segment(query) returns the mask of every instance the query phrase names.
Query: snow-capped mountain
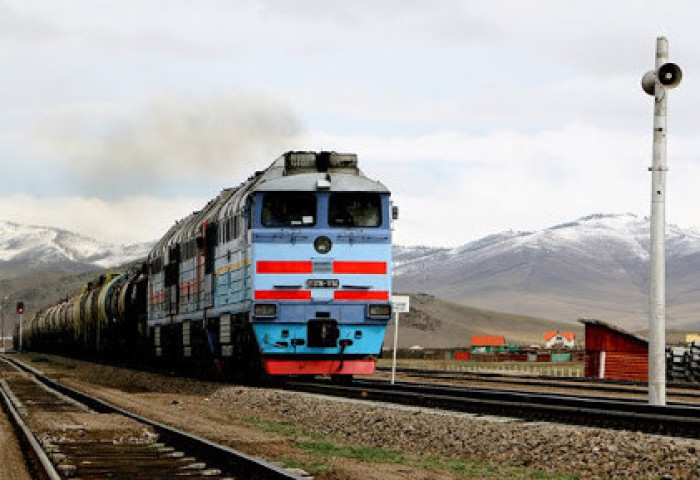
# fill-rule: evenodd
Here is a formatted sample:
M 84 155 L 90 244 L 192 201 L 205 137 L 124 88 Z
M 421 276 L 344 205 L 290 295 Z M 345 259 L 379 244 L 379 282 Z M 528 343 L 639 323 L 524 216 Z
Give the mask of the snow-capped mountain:
M 580 318 L 596 318 L 615 322 L 631 328 L 644 328 L 647 320 L 649 253 L 649 218 L 628 215 L 593 215 L 535 232 L 507 232 L 489 236 L 453 249 L 423 247 L 397 247 L 394 252 L 395 289 L 404 292 L 425 292 L 476 307 L 570 321 Z M 667 320 L 670 328 L 700 327 L 700 232 L 669 225 L 667 229 Z
M 428 293 L 467 305 L 491 310 L 529 315 L 560 321 L 574 321 L 578 318 L 594 318 L 610 321 L 631 329 L 645 329 L 647 318 L 649 253 L 649 218 L 628 215 L 594 215 L 534 232 L 505 232 L 483 238 L 456 248 L 414 247 L 394 247 L 395 291 Z M 0 279 L 49 270 L 76 272 L 119 265 L 145 257 L 151 244 L 140 244 L 127 246 L 105 243 L 57 228 L 27 226 L 0 221 Z M 700 231 L 669 225 L 667 229 L 667 327 L 700 330 Z
M 104 268 L 118 265 L 147 256 L 150 244 L 139 244 L 127 246 L 102 242 L 64 230 L 50 227 L 26 226 L 15 223 L 0 221 L 0 279 L 46 270 L 58 270 L 79 272 L 97 268 Z

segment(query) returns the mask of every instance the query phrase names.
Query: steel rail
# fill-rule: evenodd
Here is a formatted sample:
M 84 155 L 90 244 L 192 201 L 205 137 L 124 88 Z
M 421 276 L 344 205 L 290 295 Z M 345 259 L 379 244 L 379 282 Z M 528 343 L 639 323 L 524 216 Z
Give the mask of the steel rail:
M 700 438 L 700 407 L 684 404 L 657 406 L 633 400 L 615 400 L 604 398 L 569 395 L 555 395 L 530 392 L 517 392 L 489 389 L 467 388 L 405 383 L 397 383 L 393 385 L 386 381 L 372 380 L 357 380 L 350 385 L 340 385 L 327 382 L 290 382 L 288 388 L 299 391 L 400 404 L 444 409 L 448 410 L 519 418 L 539 421 L 543 420 L 563 423 L 629 430 L 683 437 Z
M 150 426 L 158 434 L 161 441 L 174 447 L 188 452 L 210 465 L 225 471 L 231 471 L 236 472 L 236 478 L 248 478 L 258 480 L 303 480 L 308 477 L 299 476 L 266 461 L 175 428 L 137 414 L 80 391 L 76 390 L 46 376 L 40 371 L 15 359 L 1 357 L 20 368 L 34 375 L 37 380 L 52 389 L 87 406 L 98 413 L 110 413 L 122 415 Z
M 472 381 L 486 383 L 495 383 L 530 386 L 536 386 L 558 388 L 572 388 L 591 391 L 597 391 L 615 393 L 626 393 L 647 395 L 648 391 L 645 385 L 633 383 L 626 383 L 611 381 L 607 381 L 603 384 L 597 383 L 592 380 L 578 377 L 552 378 L 542 378 L 520 375 L 507 375 L 491 372 L 458 372 L 410 368 L 397 368 L 397 372 L 412 377 L 464 381 Z M 672 397 L 695 398 L 700 399 L 700 392 L 690 391 L 672 391 L 667 394 Z M 687 390 L 700 388 L 698 385 L 687 385 L 669 384 L 669 387 Z M 380 371 L 390 371 L 390 367 L 376 367 Z
M 25 457 L 28 469 L 32 476 L 38 480 L 61 480 L 60 476 L 34 436 L 26 425 L 9 396 L 10 391 L 5 381 L 0 379 L 0 403 L 15 431 Z

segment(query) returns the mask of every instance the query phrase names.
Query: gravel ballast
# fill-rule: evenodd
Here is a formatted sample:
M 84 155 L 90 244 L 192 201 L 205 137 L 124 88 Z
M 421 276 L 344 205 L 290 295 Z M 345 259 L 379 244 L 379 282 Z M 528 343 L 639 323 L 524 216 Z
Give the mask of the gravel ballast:
M 347 401 L 287 392 L 253 390 L 243 387 L 228 387 L 217 391 L 213 398 L 226 404 L 245 398 L 246 408 L 284 418 L 315 432 L 342 437 L 359 443 L 397 449 L 414 454 L 473 458 L 499 464 L 507 463 L 534 467 L 549 472 L 568 472 L 584 478 L 663 478 L 700 479 L 700 441 L 680 439 L 631 432 L 543 423 L 524 422 L 513 419 L 456 414 L 425 409 L 398 407 L 363 402 Z

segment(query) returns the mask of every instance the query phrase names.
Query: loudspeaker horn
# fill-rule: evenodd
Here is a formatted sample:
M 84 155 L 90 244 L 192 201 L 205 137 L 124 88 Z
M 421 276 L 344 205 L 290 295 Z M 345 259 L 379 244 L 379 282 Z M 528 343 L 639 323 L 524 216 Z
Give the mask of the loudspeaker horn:
M 653 96 L 655 93 L 656 76 L 654 71 L 647 71 L 644 75 L 641 81 L 641 85 L 644 91 L 648 94 Z
M 664 87 L 669 88 L 673 88 L 677 86 L 681 81 L 682 77 L 682 71 L 679 66 L 673 63 L 664 63 L 658 70 L 658 77 L 659 81 Z

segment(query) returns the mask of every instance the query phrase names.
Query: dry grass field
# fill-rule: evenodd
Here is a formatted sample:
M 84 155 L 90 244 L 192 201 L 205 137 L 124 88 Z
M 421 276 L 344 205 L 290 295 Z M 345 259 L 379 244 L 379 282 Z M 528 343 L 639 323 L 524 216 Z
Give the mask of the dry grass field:
M 416 345 L 426 348 L 464 348 L 470 346 L 472 335 L 504 335 L 507 343 L 515 345 L 528 345 L 544 343 L 544 333 L 558 330 L 575 332 L 577 341 L 583 342 L 583 326 L 577 322 L 575 318 L 558 321 L 554 321 L 522 315 L 516 315 L 469 307 L 425 294 L 412 294 L 410 302 L 411 312 L 400 315 L 399 328 L 399 347 L 406 348 Z M 393 325 L 390 324 L 385 341 L 385 347 L 390 346 L 393 341 Z
M 478 361 L 430 360 L 408 359 L 397 359 L 397 367 L 444 371 L 449 372 L 473 372 L 496 373 L 519 375 L 523 374 L 536 376 L 559 377 L 583 377 L 584 362 L 488 362 Z M 377 365 L 381 367 L 392 367 L 392 358 L 384 358 L 379 360 Z

